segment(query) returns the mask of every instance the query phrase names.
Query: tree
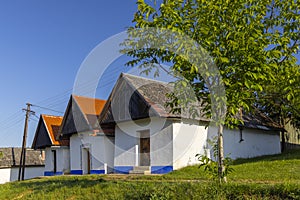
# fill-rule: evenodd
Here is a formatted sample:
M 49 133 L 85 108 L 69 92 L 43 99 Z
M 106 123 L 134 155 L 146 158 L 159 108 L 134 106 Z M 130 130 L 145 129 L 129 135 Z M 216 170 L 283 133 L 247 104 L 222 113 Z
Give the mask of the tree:
M 185 87 L 188 83 L 192 88 L 198 100 L 200 100 L 208 116 L 212 117 L 212 99 L 219 99 L 212 91 L 212 83 L 219 82 L 217 86 L 224 85 L 227 109 L 225 119 L 216 121 L 218 128 L 218 148 L 219 178 L 227 181 L 224 176 L 223 133 L 223 125 L 233 127 L 243 122 L 236 117 L 241 109 L 249 113 L 263 95 L 266 85 L 274 85 L 276 81 L 276 71 L 284 70 L 287 65 L 296 66 L 295 54 L 299 51 L 299 13 L 299 0 L 267 0 L 263 1 L 257 0 L 215 0 L 211 1 L 199 0 L 163 0 L 160 4 L 156 1 L 147 3 L 143 0 L 137 0 L 138 9 L 133 18 L 134 26 L 128 29 L 128 39 L 123 43 L 125 53 L 133 58 L 127 65 L 145 68 L 145 72 L 155 69 L 158 75 L 162 62 L 171 65 L 170 70 L 174 75 L 181 75 L 177 83 Z M 171 100 L 168 104 L 174 111 L 178 111 L 177 106 L 184 103 L 174 95 L 170 94 Z M 192 56 L 196 47 L 201 55 L 204 48 L 209 54 L 209 58 L 204 61 Z M 213 64 L 216 66 L 221 77 L 213 76 L 209 73 L 205 75 Z M 196 44 L 178 39 L 182 35 L 191 38 Z M 150 44 L 163 42 L 165 48 L 153 48 Z M 171 30 L 177 37 L 165 37 L 165 30 Z M 134 32 L 138 28 L 146 29 L 149 33 L 141 32 Z M 217 115 L 222 115 L 222 108 L 215 108 Z M 150 27 L 159 29 L 162 31 L 153 31 Z M 283 86 L 283 90 L 291 86 L 287 84 Z M 191 62 L 186 58 L 191 58 L 196 62 Z M 195 66 L 197 64 L 202 66 Z
M 265 84 L 263 92 L 259 93 L 258 102 L 255 106 L 271 118 L 281 126 L 286 128 L 290 124 L 295 128 L 300 128 L 300 75 L 299 66 L 291 64 L 287 62 L 286 66 L 280 68 L 275 75 L 274 75 L 277 81 L 272 85 Z M 282 151 L 284 151 L 285 143 L 285 135 L 284 131 L 281 132 L 282 140 Z

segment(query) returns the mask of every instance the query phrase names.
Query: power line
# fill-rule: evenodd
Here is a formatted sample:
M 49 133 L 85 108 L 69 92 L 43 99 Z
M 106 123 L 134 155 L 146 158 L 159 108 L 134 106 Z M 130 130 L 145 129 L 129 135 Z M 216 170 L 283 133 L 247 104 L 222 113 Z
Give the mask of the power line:
M 20 119 L 15 121 L 8 126 L 0 128 L 2 130 L 0 131 L 5 131 L 11 128 L 16 126 L 18 124 L 23 121 L 23 117 Z
M 0 126 L 5 125 L 3 124 L 8 124 L 9 123 L 13 120 L 19 115 L 21 114 L 21 111 L 20 110 L 16 112 L 8 117 L 2 121 L 0 122 Z
M 32 115 L 38 119 L 40 119 L 36 114 Z
M 32 104 L 33 107 L 37 107 L 45 110 L 54 111 L 52 112 L 62 113 L 63 115 L 64 112 L 59 111 L 52 109 L 41 106 L 37 105 L 34 105 Z

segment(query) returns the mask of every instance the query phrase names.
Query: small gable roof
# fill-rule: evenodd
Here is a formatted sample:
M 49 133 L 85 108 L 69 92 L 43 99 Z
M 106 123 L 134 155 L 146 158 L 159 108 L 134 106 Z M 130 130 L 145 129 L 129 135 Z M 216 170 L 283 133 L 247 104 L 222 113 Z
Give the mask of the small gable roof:
M 60 130 L 61 136 L 69 136 L 76 133 L 81 132 L 99 129 L 99 127 L 98 118 L 106 102 L 105 100 L 75 95 L 71 95 L 62 123 Z
M 38 125 L 36 131 L 32 146 L 33 149 L 41 149 L 50 146 L 69 146 L 69 140 L 67 139 L 57 140 L 57 136 L 59 135 L 59 129 L 63 119 L 61 116 L 57 116 L 41 114 L 40 117 Z
M 174 89 L 173 85 L 168 83 L 128 74 L 122 73 L 117 81 L 99 118 L 101 126 L 108 124 L 113 124 L 117 122 L 146 118 L 155 116 L 169 118 L 192 118 L 186 113 L 180 114 L 172 113 L 170 108 L 165 105 L 168 100 L 167 94 L 172 92 Z M 243 127 L 265 130 L 280 130 L 280 127 L 268 117 L 258 112 L 254 114 L 243 115 L 244 124 Z M 206 118 L 200 106 L 198 106 L 200 110 L 200 117 L 196 117 L 195 119 L 206 122 L 211 121 Z
M 20 158 L 22 149 L 18 147 L 9 147 L 5 148 L 0 148 L 0 168 L 6 168 L 19 166 Z M 44 165 L 44 162 L 41 150 L 26 149 L 26 160 L 25 165 L 28 166 L 40 166 Z

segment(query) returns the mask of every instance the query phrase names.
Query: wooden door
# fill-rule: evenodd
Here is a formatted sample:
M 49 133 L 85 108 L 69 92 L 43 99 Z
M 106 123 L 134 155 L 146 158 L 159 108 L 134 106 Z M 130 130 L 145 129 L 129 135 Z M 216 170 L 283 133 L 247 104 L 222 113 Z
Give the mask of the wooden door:
M 82 148 L 82 166 L 83 174 L 90 174 L 91 168 L 91 157 L 89 148 Z
M 53 158 L 53 169 L 54 175 L 57 171 L 57 159 L 56 150 L 52 150 Z
M 90 174 L 91 168 L 91 158 L 89 149 L 87 149 L 87 173 Z
M 149 131 L 143 131 L 142 133 L 141 131 L 140 144 L 140 166 L 150 166 L 150 138 Z

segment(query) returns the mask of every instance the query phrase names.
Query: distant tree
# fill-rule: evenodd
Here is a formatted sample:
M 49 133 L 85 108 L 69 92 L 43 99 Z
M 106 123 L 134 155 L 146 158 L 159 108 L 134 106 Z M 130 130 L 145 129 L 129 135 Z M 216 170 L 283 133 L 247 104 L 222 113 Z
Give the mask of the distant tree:
M 286 63 L 281 65 L 280 69 L 274 74 L 276 81 L 273 85 L 265 84 L 264 89 L 258 96 L 258 101 L 256 107 L 266 114 L 281 126 L 286 127 L 290 124 L 295 128 L 299 128 L 300 126 L 300 66 L 290 62 L 285 60 Z M 285 135 L 283 130 L 282 132 L 282 150 L 284 150 L 285 142 Z
M 202 0 L 175 0 L 151 1 L 137 0 L 138 9 L 133 18 L 134 27 L 129 28 L 129 38 L 124 42 L 126 54 L 134 58 L 126 65 L 144 67 L 146 72 L 163 63 L 171 65 L 170 70 L 175 74 L 179 74 L 185 79 L 180 79 L 180 84 L 184 86 L 190 84 L 199 100 L 203 103 L 208 116 L 211 116 L 211 100 L 212 96 L 208 81 L 204 77 L 202 72 L 198 71 L 199 67 L 185 59 L 192 54 L 193 47 L 184 44 L 179 40 L 166 41 L 169 48 L 159 49 L 150 48 L 153 42 L 161 42 L 165 39 L 162 33 L 147 34 L 140 32 L 131 32 L 137 28 L 148 28 L 152 27 L 171 30 L 178 33 L 187 36 L 193 40 L 209 53 L 221 76 L 226 90 L 226 102 L 227 110 L 225 120 L 217 122 L 218 132 L 218 169 L 220 181 L 227 181 L 224 175 L 223 126 L 234 126 L 242 122 L 236 117 L 241 109 L 247 112 L 251 111 L 254 105 L 261 103 L 260 99 L 267 98 L 269 94 L 273 94 L 272 86 L 274 90 L 279 80 L 285 81 L 287 74 L 281 73 L 278 80 L 278 72 L 284 72 L 287 66 L 295 71 L 300 71 L 297 67 L 295 55 L 299 49 L 300 29 L 299 0 L 214 0 L 210 1 Z M 290 82 L 281 85 L 280 91 L 288 91 L 282 94 L 288 105 L 295 96 L 292 92 L 299 82 L 295 82 L 292 78 Z M 169 104 L 173 110 L 177 111 L 176 106 L 182 103 L 174 94 L 169 96 L 173 98 Z M 155 68 L 157 75 L 160 68 Z M 204 68 L 209 70 L 210 64 Z M 180 55 L 178 52 L 185 53 Z

